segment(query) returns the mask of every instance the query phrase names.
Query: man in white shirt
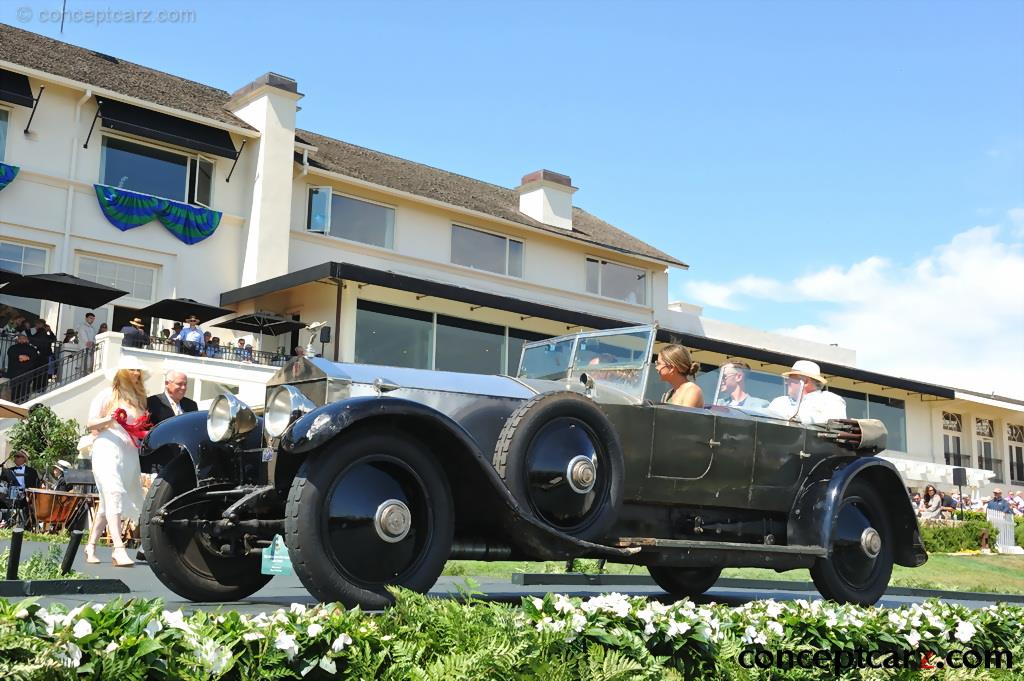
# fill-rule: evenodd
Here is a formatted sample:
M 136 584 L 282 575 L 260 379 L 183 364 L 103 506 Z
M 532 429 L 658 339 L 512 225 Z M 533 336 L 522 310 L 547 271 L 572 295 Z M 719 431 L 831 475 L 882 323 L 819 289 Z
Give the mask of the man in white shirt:
M 91 348 L 95 346 L 96 333 L 96 329 L 93 324 L 95 320 L 95 315 L 91 310 L 85 314 L 85 322 L 77 328 L 77 332 L 79 344 L 86 348 Z
M 783 418 L 800 421 L 805 424 L 824 424 L 830 419 L 843 419 L 847 418 L 845 401 L 842 397 L 822 390 L 828 381 L 820 374 L 820 367 L 814 362 L 806 360 L 797 360 L 791 370 L 783 373 L 787 394 L 774 399 L 768 406 L 768 410 Z

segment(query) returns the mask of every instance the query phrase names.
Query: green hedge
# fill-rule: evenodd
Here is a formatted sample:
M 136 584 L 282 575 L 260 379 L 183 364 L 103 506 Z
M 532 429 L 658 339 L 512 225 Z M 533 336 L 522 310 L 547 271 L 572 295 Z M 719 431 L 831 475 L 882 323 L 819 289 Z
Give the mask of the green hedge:
M 973 514 L 966 517 L 962 523 L 948 524 L 924 522 L 920 524 L 921 536 L 927 551 L 931 553 L 953 553 L 961 551 L 977 550 L 981 548 L 981 538 L 986 531 L 989 535 L 989 547 L 995 547 L 996 528 L 982 516 L 980 519 Z
M 399 591 L 396 605 L 378 616 L 331 605 L 308 608 L 296 604 L 273 613 L 249 616 L 230 611 L 187 614 L 164 610 L 161 601 L 133 601 L 46 610 L 33 599 L 16 603 L 0 600 L 0 679 L 148 679 L 161 680 L 315 678 L 362 679 L 514 679 L 636 681 L 660 679 L 918 679 L 921 656 L 937 662 L 953 651 L 1008 651 L 1018 663 L 1024 655 L 1024 607 L 1001 604 L 978 610 L 939 601 L 893 609 L 842 606 L 820 601 L 754 601 L 737 607 L 681 601 L 670 605 L 611 593 L 586 600 L 555 595 L 524 599 L 519 606 L 473 600 L 437 599 Z M 770 658 L 784 654 L 816 660 L 808 669 L 752 669 L 755 654 Z M 874 651 L 876 660 L 903 658 L 914 669 L 849 669 L 856 651 Z M 1014 672 L 974 669 L 949 675 L 953 678 L 1013 678 Z M 845 672 L 837 674 L 836 664 L 846 659 Z

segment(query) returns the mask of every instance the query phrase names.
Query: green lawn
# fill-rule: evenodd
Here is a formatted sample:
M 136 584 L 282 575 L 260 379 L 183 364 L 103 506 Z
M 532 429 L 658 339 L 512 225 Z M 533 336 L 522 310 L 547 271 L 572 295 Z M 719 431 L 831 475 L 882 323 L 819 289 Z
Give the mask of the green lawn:
M 895 567 L 890 584 L 894 586 L 1019 594 L 1024 592 L 1024 556 L 976 555 L 965 556 L 936 554 L 930 556 L 926 564 L 918 568 Z M 508 579 L 513 573 L 558 573 L 564 571 L 564 563 L 524 562 L 450 561 L 445 570 L 445 575 L 465 575 Z M 805 569 L 779 573 L 769 569 L 753 568 L 730 568 L 723 571 L 723 577 L 784 580 L 810 581 L 809 572 Z M 608 573 L 647 575 L 646 569 L 638 566 L 610 563 L 605 566 Z M 594 571 L 594 561 L 585 561 L 585 570 Z

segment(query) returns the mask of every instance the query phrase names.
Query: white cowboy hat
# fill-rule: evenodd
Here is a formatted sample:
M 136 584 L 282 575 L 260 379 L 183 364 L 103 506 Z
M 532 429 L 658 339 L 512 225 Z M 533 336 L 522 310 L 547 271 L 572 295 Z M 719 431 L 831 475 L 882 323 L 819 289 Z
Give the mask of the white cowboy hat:
M 786 377 L 793 375 L 797 375 L 807 377 L 819 382 L 823 385 L 827 384 L 827 380 L 821 375 L 819 365 L 813 361 L 805 360 L 797 360 L 794 364 L 791 370 L 782 373 L 782 375 Z

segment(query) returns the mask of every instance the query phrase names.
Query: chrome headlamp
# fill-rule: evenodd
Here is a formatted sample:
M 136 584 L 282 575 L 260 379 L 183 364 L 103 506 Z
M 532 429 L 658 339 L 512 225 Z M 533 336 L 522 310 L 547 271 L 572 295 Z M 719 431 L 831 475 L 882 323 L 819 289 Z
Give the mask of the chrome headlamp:
M 248 433 L 256 427 L 257 419 L 253 411 L 244 403 L 232 394 L 224 393 L 215 398 L 208 411 L 207 430 L 209 438 L 216 442 L 226 442 Z
M 314 403 L 295 387 L 288 385 L 281 385 L 274 389 L 268 396 L 264 415 L 264 423 L 267 433 L 272 437 L 280 437 L 295 420 L 316 408 Z

